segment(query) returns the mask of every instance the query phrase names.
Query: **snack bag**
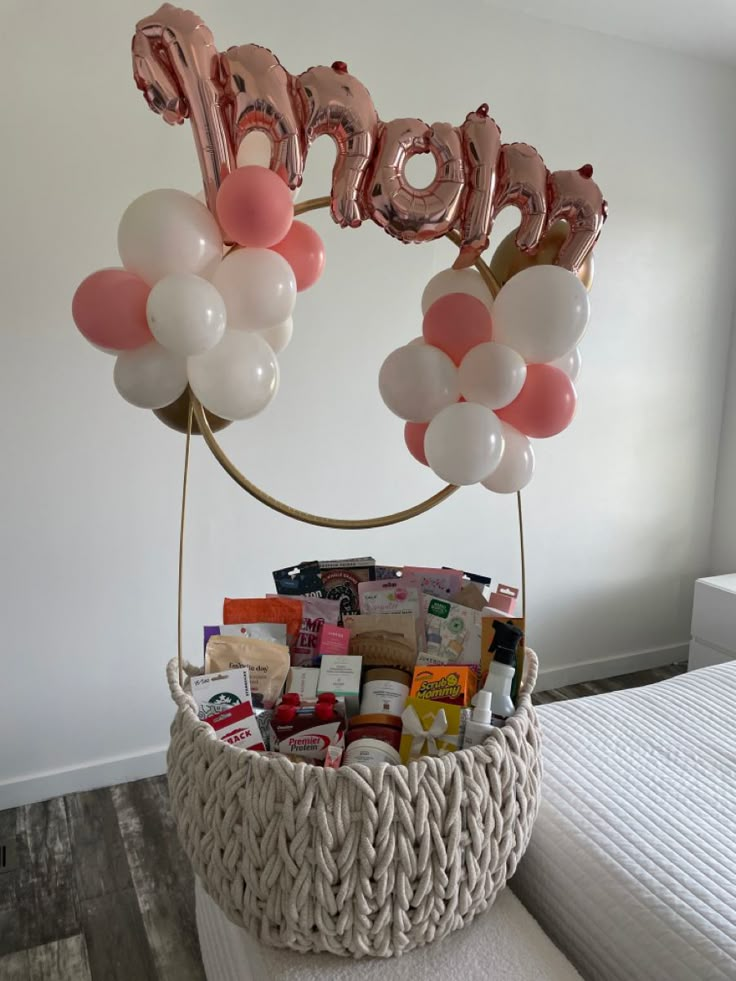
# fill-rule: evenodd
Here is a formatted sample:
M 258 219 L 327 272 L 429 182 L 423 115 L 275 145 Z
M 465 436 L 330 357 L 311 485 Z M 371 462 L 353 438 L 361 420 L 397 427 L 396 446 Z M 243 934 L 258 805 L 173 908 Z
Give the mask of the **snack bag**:
M 251 685 L 253 705 L 257 708 L 271 708 L 278 698 L 284 685 L 290 665 L 289 651 L 286 646 L 246 637 L 214 635 L 208 641 L 205 653 L 205 677 L 212 672 L 224 671 L 238 667 L 247 667 Z
M 360 615 L 371 615 L 408 613 L 415 617 L 418 649 L 424 644 L 424 634 L 422 596 L 418 589 L 404 584 L 403 579 L 388 580 L 358 583 Z
M 405 586 L 417 588 L 422 593 L 440 598 L 447 599 L 459 591 L 463 584 L 463 573 L 458 570 L 406 566 L 403 571 L 402 580 Z
M 411 670 L 416 660 L 417 651 L 416 620 L 413 615 L 405 613 L 376 615 L 350 615 L 345 617 L 344 626 L 351 632 L 350 653 L 363 657 L 363 666 L 393 666 Z
M 425 625 L 427 633 L 427 652 L 441 656 L 445 664 L 467 664 L 479 670 L 481 656 L 481 623 L 482 617 L 479 611 L 430 596 L 425 595 Z
M 301 600 L 280 597 L 254 598 L 234 599 L 226 598 L 223 605 L 223 624 L 282 623 L 286 625 L 287 645 L 291 646 L 298 635 L 303 615 L 303 609 Z
M 319 664 L 319 655 L 317 651 L 317 638 L 322 624 L 337 625 L 340 615 L 340 604 L 338 600 L 319 597 L 305 596 L 299 596 L 303 608 L 300 628 L 296 638 L 290 646 L 292 666 L 315 666 Z
M 253 639 L 265 640 L 286 645 L 286 624 L 263 624 L 257 623 L 255 624 L 229 624 L 204 627 L 204 650 L 210 637 L 216 635 L 249 637 Z
M 403 567 L 380 565 L 376 565 L 374 569 L 374 576 L 376 581 L 389 579 L 394 580 L 400 578 L 403 573 Z
M 286 596 L 323 598 L 325 593 L 319 570 L 319 563 L 316 561 L 304 562 L 293 568 L 288 567 L 281 570 L 276 570 L 272 573 L 277 594 Z
M 352 559 L 320 561 L 319 566 L 320 574 L 325 590 L 325 596 L 331 599 L 339 600 L 341 607 L 341 617 L 350 614 L 358 614 L 359 608 L 358 583 L 373 580 L 375 573 L 375 560 L 369 557 Z

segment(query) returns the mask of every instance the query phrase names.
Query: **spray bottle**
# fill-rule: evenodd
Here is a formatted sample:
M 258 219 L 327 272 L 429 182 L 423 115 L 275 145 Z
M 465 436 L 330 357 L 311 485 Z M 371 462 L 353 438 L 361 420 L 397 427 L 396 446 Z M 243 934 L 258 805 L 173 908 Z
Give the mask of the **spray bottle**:
M 491 732 L 494 726 L 502 726 L 515 709 L 510 693 L 516 669 L 516 651 L 523 632 L 510 623 L 494 620 L 494 637 L 489 649 L 494 654 L 484 686 L 472 699 L 473 713 L 465 728 L 463 748 L 468 748 L 482 743 Z
M 494 636 L 489 649 L 493 656 L 483 690 L 492 693 L 493 708 L 492 713 L 492 724 L 501 727 L 516 708 L 510 695 L 516 670 L 516 651 L 523 635 L 522 631 L 509 622 L 493 620 Z

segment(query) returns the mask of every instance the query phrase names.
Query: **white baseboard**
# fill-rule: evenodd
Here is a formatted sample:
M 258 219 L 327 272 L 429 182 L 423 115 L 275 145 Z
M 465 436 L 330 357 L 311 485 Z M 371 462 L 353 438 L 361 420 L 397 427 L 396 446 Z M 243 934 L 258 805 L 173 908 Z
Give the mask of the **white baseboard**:
M 543 691 L 564 686 L 616 676 L 660 667 L 688 659 L 689 641 L 650 650 L 613 656 L 606 658 L 573 663 L 545 669 L 542 659 L 536 690 Z
M 70 793 L 85 791 L 166 773 L 166 747 L 160 747 L 135 756 L 116 757 L 99 760 L 76 768 L 39 773 L 15 780 L 0 782 L 0 810 L 37 802 Z

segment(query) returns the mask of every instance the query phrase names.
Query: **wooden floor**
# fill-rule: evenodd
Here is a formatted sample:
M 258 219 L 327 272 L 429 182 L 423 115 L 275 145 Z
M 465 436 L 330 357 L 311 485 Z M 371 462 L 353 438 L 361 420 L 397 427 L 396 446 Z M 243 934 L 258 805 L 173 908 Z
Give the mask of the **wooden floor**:
M 16 842 L 18 866 L 0 875 L 0 980 L 5 981 L 205 981 L 194 920 L 192 871 L 180 847 L 169 811 L 165 776 L 68 796 L 0 812 L 0 842 Z M 539 704 L 652 683 L 682 672 L 685 664 L 543 692 L 534 698 Z

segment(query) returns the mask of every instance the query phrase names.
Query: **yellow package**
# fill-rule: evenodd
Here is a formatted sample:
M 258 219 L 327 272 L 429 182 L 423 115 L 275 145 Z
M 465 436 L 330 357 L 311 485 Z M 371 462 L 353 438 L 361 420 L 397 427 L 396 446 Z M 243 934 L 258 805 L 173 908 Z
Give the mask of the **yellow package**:
M 402 763 L 406 763 L 421 756 L 439 756 L 459 749 L 459 738 L 462 715 L 461 706 L 413 697 L 409 697 L 401 717 L 403 726 L 400 747 Z

